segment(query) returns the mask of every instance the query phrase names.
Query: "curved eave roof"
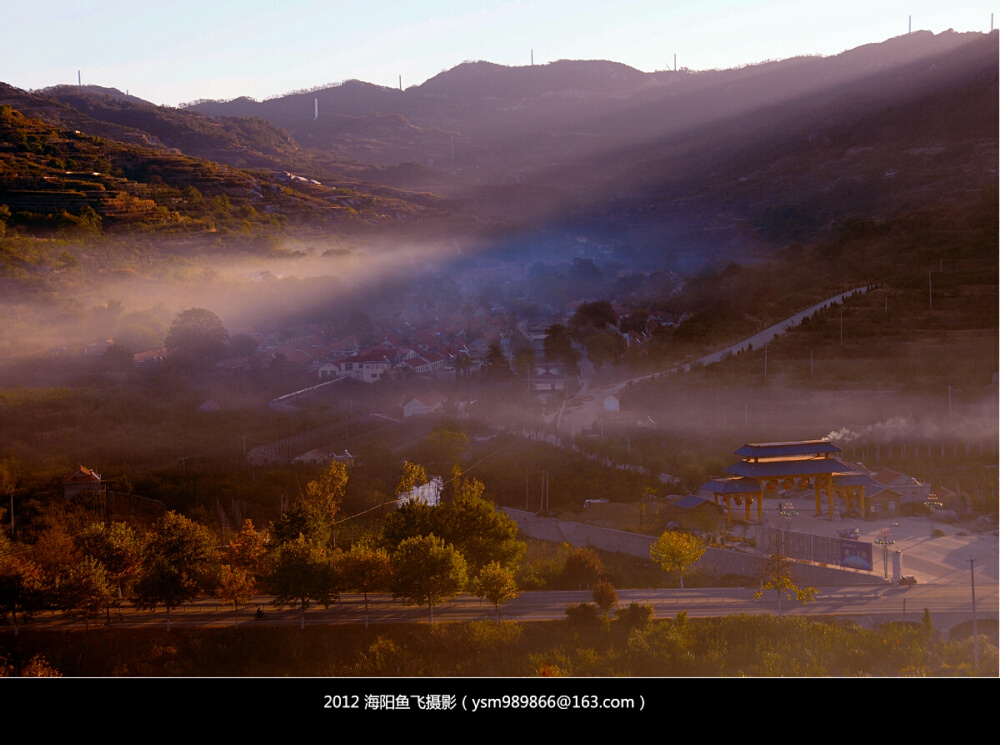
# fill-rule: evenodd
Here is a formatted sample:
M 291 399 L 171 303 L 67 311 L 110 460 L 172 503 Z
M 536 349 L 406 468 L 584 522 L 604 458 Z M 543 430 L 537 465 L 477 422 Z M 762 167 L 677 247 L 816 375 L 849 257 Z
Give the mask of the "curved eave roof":
M 742 478 L 731 478 L 727 479 L 714 479 L 701 486 L 701 489 L 716 494 L 732 494 L 755 493 L 760 492 L 761 488 L 759 483 L 756 479 Z
M 733 454 L 749 458 L 770 458 L 815 455 L 828 455 L 842 452 L 840 448 L 825 440 L 766 443 L 754 443 L 746 444 Z
M 864 473 L 857 472 L 853 473 L 843 473 L 834 475 L 834 486 L 855 486 L 874 487 L 881 486 L 872 477 Z
M 799 460 L 766 462 L 754 462 L 742 461 L 724 469 L 727 473 L 748 478 L 769 478 L 807 476 L 843 473 L 853 473 L 854 469 L 833 458 L 812 458 Z

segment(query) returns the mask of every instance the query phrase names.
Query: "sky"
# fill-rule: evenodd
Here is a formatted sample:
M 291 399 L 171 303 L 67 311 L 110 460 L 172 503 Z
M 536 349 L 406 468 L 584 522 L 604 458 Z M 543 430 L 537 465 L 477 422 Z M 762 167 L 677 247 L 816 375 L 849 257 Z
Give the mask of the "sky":
M 613 3 L 590 0 L 422 0 L 418 3 L 383 0 L 239 0 L 36 0 L 30 3 L 8 3 L 0 20 L 0 81 L 28 90 L 76 82 L 79 69 L 83 83 L 117 88 L 158 104 L 173 106 L 198 99 L 265 98 L 354 78 L 389 87 L 410 87 L 468 60 L 484 60 L 504 65 L 520 65 L 541 64 L 562 59 L 607 59 L 645 71 L 672 68 L 674 53 L 679 67 L 700 70 L 731 67 L 806 54 L 828 55 L 907 33 L 910 16 L 913 30 L 989 32 L 992 12 L 1000 25 L 1000 7 L 982 0 L 844 0 L 822 3 L 804 0 L 617 0 Z

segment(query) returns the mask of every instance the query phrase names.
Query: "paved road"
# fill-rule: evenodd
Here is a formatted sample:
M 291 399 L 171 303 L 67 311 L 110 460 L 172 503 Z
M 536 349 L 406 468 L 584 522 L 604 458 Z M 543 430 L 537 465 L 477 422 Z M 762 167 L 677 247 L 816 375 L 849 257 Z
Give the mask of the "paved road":
M 947 585 L 821 587 L 815 601 L 804 606 L 783 601 L 783 614 L 804 616 L 833 615 L 902 619 L 906 598 L 906 611 L 915 621 L 924 607 L 935 613 L 971 611 L 969 586 Z M 779 605 L 773 596 L 754 601 L 752 588 L 704 588 L 700 589 L 643 589 L 619 591 L 619 605 L 637 602 L 653 606 L 657 617 L 672 617 L 682 610 L 692 617 L 710 617 L 742 613 L 759 614 L 777 614 Z M 527 592 L 501 607 L 501 617 L 521 621 L 562 620 L 568 606 L 592 601 L 591 593 L 587 590 L 571 592 Z M 210 599 L 171 612 L 171 627 L 196 626 L 234 626 L 236 619 L 233 609 Z M 394 623 L 426 623 L 430 618 L 426 607 L 409 606 L 386 595 L 369 596 L 369 620 L 371 624 Z M 318 607 L 307 610 L 306 625 L 364 624 L 364 603 L 361 595 L 342 595 L 340 601 L 325 609 Z M 467 595 L 462 595 L 434 609 L 435 621 L 456 622 L 494 619 L 493 605 Z M 262 597 L 258 601 L 267 613 L 262 621 L 252 620 L 252 608 L 241 611 L 241 624 L 296 626 L 300 624 L 300 613 L 294 609 L 275 610 Z M 125 607 L 120 618 L 113 613 L 114 626 L 152 628 L 166 626 L 166 613 L 161 609 L 154 613 Z M 998 618 L 998 584 L 977 582 L 977 611 L 980 618 Z M 81 628 L 82 623 L 61 613 L 43 613 L 20 628 L 27 629 Z M 93 624 L 100 625 L 104 619 L 97 619 Z
M 545 417 L 548 423 L 556 422 L 557 428 L 567 430 L 571 436 L 575 436 L 598 420 L 602 409 L 603 401 L 607 396 L 620 394 L 629 383 L 650 379 L 658 375 L 690 370 L 692 366 L 713 364 L 727 356 L 746 350 L 752 345 L 754 349 L 760 349 L 776 337 L 820 310 L 843 302 L 852 295 L 867 292 L 868 287 L 861 287 L 839 294 L 806 309 L 746 339 L 702 357 L 695 361 L 666 370 L 641 376 L 591 389 L 586 388 L 571 399 L 567 400 L 559 412 Z

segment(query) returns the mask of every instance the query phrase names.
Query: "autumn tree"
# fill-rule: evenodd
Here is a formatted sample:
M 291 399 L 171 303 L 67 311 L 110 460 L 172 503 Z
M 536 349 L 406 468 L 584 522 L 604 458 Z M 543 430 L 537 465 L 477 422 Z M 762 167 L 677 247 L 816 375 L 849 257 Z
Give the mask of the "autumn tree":
M 392 586 L 393 596 L 418 605 L 428 605 L 431 623 L 433 623 L 433 606 L 455 596 L 464 589 L 467 581 L 467 566 L 465 560 L 457 549 L 435 535 L 411 537 L 401 543 L 392 557 L 393 577 Z
M 277 607 L 298 606 L 301 612 L 300 628 L 305 628 L 305 612 L 313 602 L 327 607 L 339 598 L 337 577 L 328 552 L 324 546 L 301 535 L 296 540 L 280 545 L 272 555 L 268 584 L 274 597 L 273 603 Z
M 224 550 L 224 555 L 230 566 L 241 568 L 248 571 L 252 576 L 259 576 L 263 570 L 269 537 L 267 531 L 257 531 L 249 518 L 244 521 L 241 531 L 234 536 Z
M 618 594 L 611 582 L 605 579 L 601 579 L 594 583 L 592 590 L 592 594 L 594 601 L 602 610 L 607 618 L 611 612 L 618 604 Z
M 218 584 L 216 588 L 216 594 L 223 602 L 233 604 L 235 611 L 235 625 L 239 626 L 239 609 L 241 605 L 247 605 L 251 603 L 256 593 L 256 582 L 253 572 L 245 567 L 235 566 L 224 564 L 221 568 Z
M 765 592 L 773 590 L 776 594 L 778 606 L 778 616 L 782 616 L 782 599 L 795 600 L 805 604 L 815 599 L 816 588 L 812 587 L 799 588 L 791 578 L 791 571 L 792 563 L 779 552 L 771 554 L 762 567 L 760 578 L 760 588 L 754 595 L 754 600 L 759 600 L 764 596 Z
M 309 482 L 306 487 L 305 502 L 309 504 L 317 514 L 319 518 L 327 524 L 330 540 L 335 543 L 335 532 L 336 517 L 345 494 L 348 481 L 348 473 L 345 465 L 338 461 L 333 461 L 317 480 Z
M 667 530 L 650 547 L 650 556 L 666 573 L 677 569 L 680 582 L 680 587 L 683 588 L 683 572 L 698 561 L 705 554 L 705 549 L 693 535 L 684 532 Z
M 563 584 L 576 589 L 581 589 L 585 587 L 589 587 L 603 575 L 604 571 L 600 558 L 592 549 L 584 548 L 571 548 L 567 554 L 562 573 Z
M 397 497 L 404 495 L 413 490 L 414 488 L 428 483 L 428 477 L 426 469 L 421 465 L 405 461 L 401 478 L 396 490 Z
M 489 601 L 495 606 L 496 622 L 500 623 L 499 610 L 499 605 L 515 598 L 519 595 L 516 585 L 513 571 L 497 562 L 491 562 L 482 568 L 471 584 L 471 591 L 475 596 Z
M 23 617 L 30 617 L 32 613 L 42 608 L 44 603 L 44 582 L 41 568 L 28 559 L 24 554 L 6 553 L 0 555 L 0 617 L 12 616 L 15 636 L 19 635 L 18 614 Z
M 371 548 L 355 545 L 348 553 L 344 554 L 339 564 L 339 568 L 342 576 L 344 588 L 363 593 L 365 605 L 365 626 L 368 627 L 368 592 L 385 592 L 391 590 L 392 576 L 392 564 L 389 554 L 383 549 Z

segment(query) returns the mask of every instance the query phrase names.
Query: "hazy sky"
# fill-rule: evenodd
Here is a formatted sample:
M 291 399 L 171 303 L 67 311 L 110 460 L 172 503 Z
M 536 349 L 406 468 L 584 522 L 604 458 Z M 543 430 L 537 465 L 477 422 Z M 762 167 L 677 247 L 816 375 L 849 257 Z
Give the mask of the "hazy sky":
M 115 87 L 159 104 L 174 105 L 199 98 L 268 97 L 291 91 L 354 78 L 386 86 L 413 86 L 466 60 L 485 60 L 506 65 L 528 65 L 532 48 L 536 65 L 561 59 L 610 59 L 647 71 L 671 67 L 676 52 L 679 66 L 697 70 L 728 67 L 803 54 L 833 55 L 850 48 L 904 34 L 911 14 L 914 30 L 988 32 L 995 5 L 981 0 L 841 0 L 822 3 L 808 0 L 747 1 L 743 0 L 618 0 L 614 3 L 589 0 L 428 0 L 397 2 L 382 0 L 240 0 L 39 0 L 6 3 L 0 21 L 0 80 L 27 90 L 76 81 L 80 69 L 84 83 Z

